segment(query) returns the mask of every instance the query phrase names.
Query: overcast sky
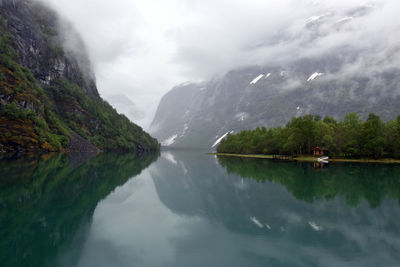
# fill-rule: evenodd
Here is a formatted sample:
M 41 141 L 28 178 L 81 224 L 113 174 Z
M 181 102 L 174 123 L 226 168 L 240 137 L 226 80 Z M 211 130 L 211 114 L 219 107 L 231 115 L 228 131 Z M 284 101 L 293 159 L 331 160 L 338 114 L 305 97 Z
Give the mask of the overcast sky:
M 122 94 L 127 96 L 145 113 L 143 118 L 138 117 L 135 122 L 147 129 L 153 117 L 161 97 L 174 86 L 186 81 L 195 81 L 207 79 L 215 75 L 221 75 L 234 68 L 249 65 L 263 64 L 281 58 L 302 55 L 315 56 L 333 47 L 350 43 L 361 46 L 372 45 L 392 49 L 399 44 L 399 36 L 400 22 L 398 15 L 400 0 L 363 1 L 359 0 L 169 0 L 44 0 L 51 4 L 60 14 L 73 23 L 87 45 L 94 67 L 100 93 L 106 100 L 109 96 Z M 307 33 L 303 31 L 308 18 L 337 12 L 337 20 L 344 19 L 347 11 L 353 7 L 374 5 L 376 10 L 366 18 L 352 23 L 345 32 L 338 32 L 331 28 L 321 29 L 330 32 L 317 43 L 307 44 Z M 284 33 L 293 38 L 287 42 L 273 43 L 274 38 Z

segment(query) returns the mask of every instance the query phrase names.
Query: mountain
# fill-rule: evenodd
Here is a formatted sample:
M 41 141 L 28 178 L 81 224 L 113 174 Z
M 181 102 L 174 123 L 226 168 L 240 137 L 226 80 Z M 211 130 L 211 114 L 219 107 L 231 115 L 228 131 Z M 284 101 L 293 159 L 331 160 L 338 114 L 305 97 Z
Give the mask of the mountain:
M 67 150 L 74 151 L 123 150 L 135 151 L 139 153 L 144 151 L 158 149 L 158 142 L 136 125 L 131 123 L 126 117 L 117 113 L 115 109 L 100 97 L 96 87 L 95 77 L 83 42 L 72 26 L 61 18 L 52 10 L 35 0 L 1 0 L 0 5 L 0 143 L 0 151 L 34 151 L 38 150 L 53 151 Z
M 110 104 L 114 106 L 117 110 L 124 114 L 132 121 L 136 121 L 144 118 L 145 116 L 145 112 L 140 109 L 128 96 L 121 94 L 118 94 L 114 95 L 109 95 L 105 96 L 105 97 Z
M 304 20 L 304 24 L 291 27 L 259 45 L 274 51 L 287 48 L 286 52 L 278 53 L 275 60 L 271 59 L 262 64 L 234 69 L 221 77 L 198 83 L 186 83 L 175 87 L 162 98 L 151 126 L 151 132 L 166 146 L 192 148 L 213 148 L 228 133 L 264 126 L 268 128 L 285 125 L 290 119 L 308 114 L 316 114 L 342 119 L 344 115 L 353 112 L 357 112 L 364 121 L 371 112 L 378 114 L 385 121 L 396 118 L 400 113 L 400 69 L 398 63 L 400 52 L 398 45 L 383 42 L 371 37 L 371 43 L 362 43 L 348 39 L 352 37 L 357 38 L 358 27 L 362 28 L 378 7 L 370 5 L 340 11 L 330 10 Z M 294 33 L 293 28 L 302 28 Z M 347 42 L 334 41 L 342 39 Z

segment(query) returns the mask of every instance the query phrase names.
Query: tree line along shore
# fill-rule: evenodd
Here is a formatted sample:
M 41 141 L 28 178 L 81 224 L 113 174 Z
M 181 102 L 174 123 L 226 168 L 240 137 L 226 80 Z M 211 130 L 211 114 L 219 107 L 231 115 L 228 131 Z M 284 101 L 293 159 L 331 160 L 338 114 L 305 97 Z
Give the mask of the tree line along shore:
M 362 121 L 356 113 L 351 113 L 346 115 L 342 121 L 338 121 L 331 117 L 326 117 L 322 119 L 320 115 L 307 115 L 302 117 L 294 118 L 284 127 L 278 127 L 267 129 L 264 127 L 260 127 L 253 130 L 246 130 L 236 134 L 230 134 L 221 142 L 217 148 L 217 153 L 222 154 L 251 155 L 255 156 L 270 155 L 284 155 L 306 159 L 305 155 L 315 154 L 315 149 L 318 148 L 320 154 L 339 159 L 355 160 L 362 161 L 370 160 L 391 161 L 388 159 L 400 159 L 400 116 L 393 120 L 388 122 L 383 122 L 378 115 L 371 113 L 365 121 Z

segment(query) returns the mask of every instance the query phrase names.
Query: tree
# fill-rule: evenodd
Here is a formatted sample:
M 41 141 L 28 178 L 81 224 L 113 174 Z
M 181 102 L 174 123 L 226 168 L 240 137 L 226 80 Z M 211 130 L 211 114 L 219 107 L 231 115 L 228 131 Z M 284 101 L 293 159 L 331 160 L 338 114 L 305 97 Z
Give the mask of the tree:
M 363 143 L 362 151 L 363 155 L 369 157 L 378 158 L 382 156 L 384 151 L 383 149 L 384 147 L 384 124 L 381 120 L 380 117 L 373 113 L 371 113 L 366 121 L 362 125 L 362 145 Z
M 399 115 L 396 119 L 387 123 L 385 131 L 385 145 L 384 149 L 387 156 L 389 157 L 396 158 L 400 158 L 400 117 Z
M 333 125 L 326 123 L 320 120 L 315 123 L 313 136 L 314 134 L 314 140 L 313 145 L 316 146 L 320 146 L 324 148 L 329 150 L 331 149 L 333 145 L 334 127 Z
M 290 137 L 292 144 L 296 147 L 296 151 L 300 154 L 304 154 L 311 153 L 312 146 L 314 137 L 314 127 L 315 123 L 313 115 L 307 115 L 302 117 L 292 119 L 292 121 L 288 123 L 287 127 L 291 133 Z
M 319 146 L 329 151 L 329 155 L 334 156 L 357 157 L 364 156 L 374 158 L 380 158 L 384 156 L 396 158 L 400 158 L 400 115 L 397 119 L 385 124 L 381 121 L 380 117 L 374 114 L 370 114 L 367 120 L 363 123 L 355 112 L 346 115 L 342 122 L 336 122 L 333 118 L 327 117 L 323 120 L 319 120 L 319 116 L 308 115 L 303 117 L 294 118 L 283 128 L 279 127 L 268 130 L 264 127 L 253 130 L 243 131 L 235 135 L 230 135 L 218 146 L 217 151 L 221 153 L 256 154 L 284 154 L 288 155 L 301 154 L 310 154 L 312 146 Z
M 359 117 L 356 113 L 351 113 L 346 115 L 343 121 L 341 124 L 342 128 L 343 140 L 343 144 L 342 148 L 344 155 L 350 157 L 359 156 L 361 152 L 361 141 L 360 143 L 361 135 L 362 123 Z

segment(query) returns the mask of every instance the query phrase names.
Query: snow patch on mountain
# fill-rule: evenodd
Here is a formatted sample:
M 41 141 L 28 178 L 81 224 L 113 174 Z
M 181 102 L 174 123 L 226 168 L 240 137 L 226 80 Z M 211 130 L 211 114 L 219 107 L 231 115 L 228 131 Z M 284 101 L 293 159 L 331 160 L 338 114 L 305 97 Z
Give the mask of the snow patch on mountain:
M 350 17 L 352 16 L 348 17 L 345 17 L 336 21 L 336 24 L 344 23 L 350 21 L 354 19 L 354 17 Z
M 193 84 L 195 83 L 191 81 L 187 81 L 185 82 L 184 82 L 178 85 L 178 87 L 183 87 L 188 86 Z
M 271 73 L 267 73 L 269 74 L 265 75 L 265 79 L 268 79 L 271 75 Z
M 306 21 L 306 24 L 308 24 L 316 22 L 321 19 L 330 15 L 330 13 L 326 13 L 318 16 L 317 15 L 309 17 Z
M 226 133 L 218 139 L 217 139 L 213 145 L 212 144 L 212 148 L 216 147 L 225 137 L 227 137 L 228 134 L 231 134 L 235 131 L 229 131 Z
M 184 137 L 186 133 L 189 128 L 188 124 L 186 122 L 185 124 L 181 134 L 180 133 L 180 137 Z
M 249 117 L 249 114 L 245 112 L 240 112 L 242 113 L 239 113 L 233 118 L 239 121 L 243 121 Z
M 260 74 L 260 75 L 250 82 L 250 84 L 255 84 L 261 79 L 264 77 L 264 74 Z
M 161 142 L 161 145 L 164 146 L 170 146 L 175 143 L 176 140 L 178 136 L 177 134 L 174 135 L 168 138 Z
M 316 72 L 314 73 L 308 78 L 307 82 L 309 82 L 317 78 L 318 77 L 322 76 L 323 74 L 324 76 L 324 73 L 320 73 Z

